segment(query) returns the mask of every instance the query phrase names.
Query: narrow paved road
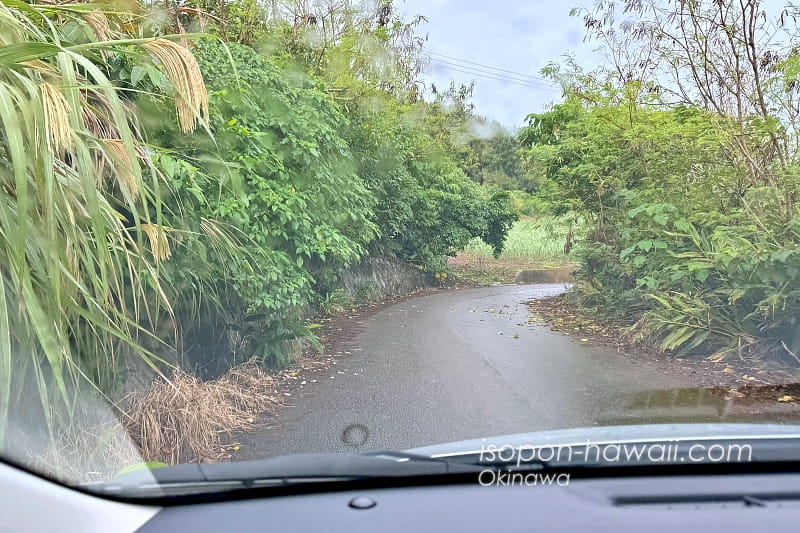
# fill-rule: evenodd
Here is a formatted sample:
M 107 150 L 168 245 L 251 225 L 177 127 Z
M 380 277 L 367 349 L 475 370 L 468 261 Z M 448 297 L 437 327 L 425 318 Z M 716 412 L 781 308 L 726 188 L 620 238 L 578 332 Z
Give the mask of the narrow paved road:
M 532 286 L 507 286 L 451 291 L 413 298 L 383 309 L 364 320 L 363 329 L 329 371 L 315 373 L 288 400 L 287 405 L 267 421 L 268 427 L 243 437 L 240 460 L 292 453 L 353 451 L 347 443 L 365 436 L 369 437 L 358 449 L 399 449 L 463 439 L 555 428 L 609 424 L 623 417 L 638 392 L 682 386 L 678 378 L 669 378 L 634 362 L 607 348 L 592 347 L 541 326 L 529 324 L 525 301 L 562 292 L 563 285 L 536 285 Z M 368 430 L 368 436 L 356 432 L 343 439 L 344 429 L 357 424 Z

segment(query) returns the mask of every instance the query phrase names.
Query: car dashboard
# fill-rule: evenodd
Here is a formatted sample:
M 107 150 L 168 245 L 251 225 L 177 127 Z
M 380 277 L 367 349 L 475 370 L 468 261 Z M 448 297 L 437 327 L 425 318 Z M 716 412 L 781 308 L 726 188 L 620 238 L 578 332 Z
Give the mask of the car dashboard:
M 161 509 L 140 531 L 150 533 L 183 531 L 200 532 L 239 532 L 269 531 L 290 532 L 325 531 L 337 532 L 372 531 L 448 531 L 467 532 L 592 531 L 705 532 L 793 530 L 800 521 L 800 474 L 770 473 L 766 474 L 577 479 L 564 486 L 482 486 L 477 483 L 469 484 L 403 487 L 321 493 L 198 505 L 182 505 Z

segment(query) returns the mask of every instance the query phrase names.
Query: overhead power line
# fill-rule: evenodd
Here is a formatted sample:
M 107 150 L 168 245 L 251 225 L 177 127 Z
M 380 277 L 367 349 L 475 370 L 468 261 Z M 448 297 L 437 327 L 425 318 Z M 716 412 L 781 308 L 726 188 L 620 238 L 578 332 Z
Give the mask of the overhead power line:
M 543 88 L 552 89 L 553 85 L 517 77 L 508 75 L 500 74 L 500 73 L 476 68 L 438 59 L 433 59 L 431 60 L 437 64 L 444 65 L 465 69 L 473 72 L 485 74 L 509 80 L 517 81 L 539 87 Z
M 429 55 L 445 58 L 460 63 L 464 63 L 481 67 L 495 71 L 511 74 L 519 77 L 528 78 L 534 80 L 543 81 L 549 83 L 553 81 L 543 77 L 531 75 L 495 67 L 487 65 L 442 54 L 434 52 L 428 52 Z
M 467 74 L 476 77 L 508 83 L 535 89 L 553 91 L 557 92 L 560 90 L 552 86 L 538 85 L 533 83 L 525 82 L 499 75 L 492 75 L 483 73 L 480 71 L 470 70 L 457 68 L 443 63 L 439 63 L 437 60 L 433 60 L 433 64 L 444 69 Z

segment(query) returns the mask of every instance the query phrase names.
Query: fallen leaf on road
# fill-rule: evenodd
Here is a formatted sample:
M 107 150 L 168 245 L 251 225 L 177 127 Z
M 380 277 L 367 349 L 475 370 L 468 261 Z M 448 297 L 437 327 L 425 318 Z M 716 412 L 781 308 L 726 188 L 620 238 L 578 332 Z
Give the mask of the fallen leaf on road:
M 776 400 L 779 402 L 785 403 L 794 402 L 795 398 L 789 395 L 785 395 L 780 397 Z
M 579 340 L 582 342 L 588 342 L 589 339 L 587 338 L 583 338 Z
M 514 334 L 513 338 L 516 339 L 518 339 L 519 338 L 519 334 Z
M 724 374 L 725 373 L 735 373 L 735 370 L 731 367 L 727 367 L 723 369 Z
M 721 353 L 717 353 L 708 357 L 707 360 L 714 362 L 720 362 L 725 358 L 725 354 Z

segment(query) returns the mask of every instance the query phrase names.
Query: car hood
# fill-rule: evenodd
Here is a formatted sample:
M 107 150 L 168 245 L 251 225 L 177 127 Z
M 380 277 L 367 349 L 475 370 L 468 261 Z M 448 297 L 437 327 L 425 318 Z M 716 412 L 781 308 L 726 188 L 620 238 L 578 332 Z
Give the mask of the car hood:
M 752 447 L 753 454 L 747 458 L 756 462 L 797 461 L 800 456 L 800 425 L 736 424 L 669 424 L 592 427 L 533 432 L 487 437 L 414 448 L 406 451 L 373 451 L 358 453 L 319 453 L 279 456 L 260 460 L 209 464 L 184 464 L 152 469 L 146 468 L 119 475 L 111 481 L 87 484 L 85 488 L 110 494 L 162 496 L 176 492 L 182 495 L 192 490 L 203 492 L 233 490 L 241 488 L 286 486 L 299 483 L 348 481 L 358 479 L 424 476 L 460 473 L 474 473 L 485 466 L 483 451 L 487 446 L 496 449 L 511 447 L 518 450 L 517 467 L 522 463 L 522 448 L 581 447 L 641 443 L 694 445 L 695 441 L 715 441 L 712 445 L 724 442 L 729 444 L 746 443 Z M 603 466 L 603 460 L 614 466 L 622 464 L 605 456 L 587 461 L 588 453 L 583 453 L 578 466 Z M 629 460 L 629 464 L 663 463 L 662 459 L 652 459 L 638 455 Z M 550 462 L 533 460 L 531 466 L 547 467 Z M 498 457 L 505 465 L 514 458 Z
M 800 439 L 800 425 L 706 423 L 708 424 L 654 424 L 574 428 L 522 433 L 480 438 L 413 448 L 406 452 L 431 457 L 447 457 L 476 454 L 486 446 L 519 448 L 521 446 L 577 446 L 586 445 L 588 441 L 594 444 L 617 444 L 637 442 L 688 441 L 726 439 Z

